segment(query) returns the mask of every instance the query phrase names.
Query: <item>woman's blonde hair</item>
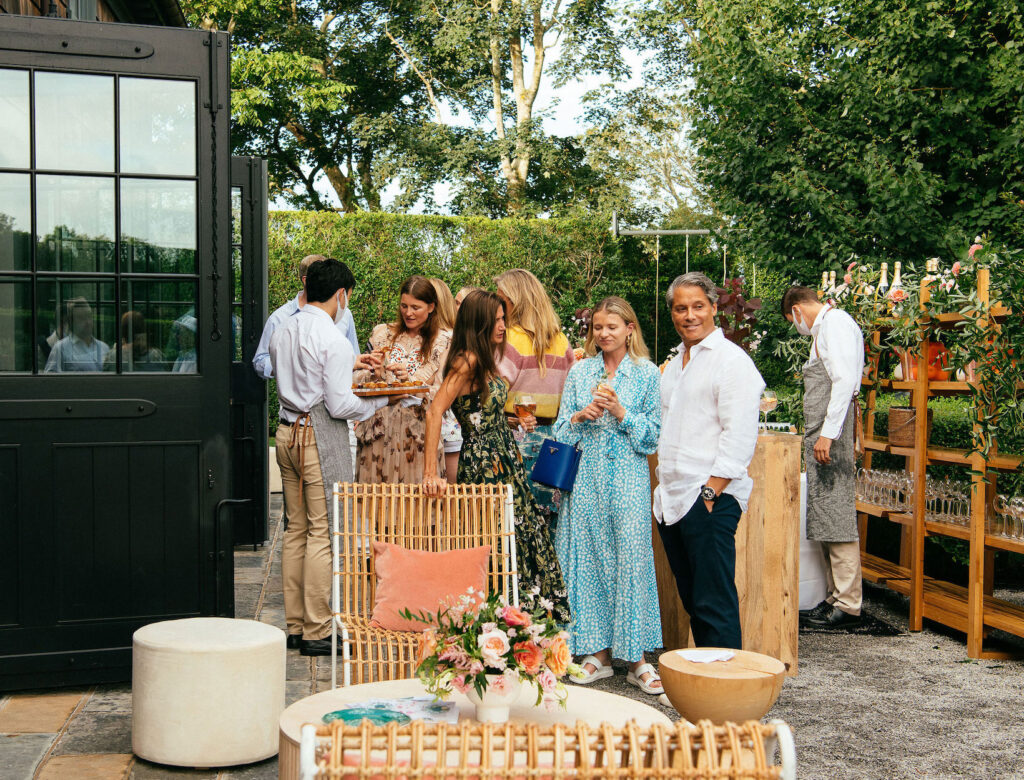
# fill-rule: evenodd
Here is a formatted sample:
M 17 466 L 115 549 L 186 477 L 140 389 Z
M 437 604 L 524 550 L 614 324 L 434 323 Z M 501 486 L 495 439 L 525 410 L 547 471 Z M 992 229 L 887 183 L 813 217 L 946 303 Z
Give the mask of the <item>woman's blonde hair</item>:
M 561 333 L 561 325 L 545 289 L 532 273 L 524 269 L 511 269 L 494 278 L 498 292 L 508 298 L 511 304 L 512 312 L 505 312 L 507 328 L 518 327 L 525 331 L 531 340 L 541 376 L 546 373 L 545 354 Z
M 633 324 L 633 331 L 627 335 L 627 354 L 635 363 L 643 359 L 650 359 L 650 353 L 644 341 L 636 313 L 628 302 L 618 296 L 610 296 L 603 299 L 595 306 L 591 315 L 584 350 L 589 357 L 596 354 L 597 350 L 594 332 L 594 322 L 596 314 L 602 311 L 619 316 L 627 325 Z
M 438 324 L 440 329 L 452 331 L 454 327 L 456 310 L 454 298 L 447 284 L 439 278 L 431 277 L 429 280 L 433 286 L 437 295 L 437 302 L 436 306 L 438 317 Z

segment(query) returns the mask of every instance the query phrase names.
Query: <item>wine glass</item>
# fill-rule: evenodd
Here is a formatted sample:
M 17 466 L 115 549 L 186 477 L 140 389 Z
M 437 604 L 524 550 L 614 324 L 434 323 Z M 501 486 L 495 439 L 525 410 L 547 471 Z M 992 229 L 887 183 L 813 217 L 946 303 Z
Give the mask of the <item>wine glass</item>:
M 592 388 L 592 395 L 603 394 L 607 394 L 613 392 L 611 385 L 611 380 L 606 371 L 603 371 L 594 384 Z M 597 421 L 597 425 L 606 428 L 610 423 L 610 414 L 606 409 Z
M 775 410 L 778 405 L 778 396 L 773 390 L 765 389 L 760 398 L 759 408 L 763 419 L 763 427 L 767 429 L 767 413 Z
M 535 416 L 537 408 L 537 404 L 531 395 L 526 393 L 518 394 L 513 406 L 515 414 L 521 424 L 526 417 Z

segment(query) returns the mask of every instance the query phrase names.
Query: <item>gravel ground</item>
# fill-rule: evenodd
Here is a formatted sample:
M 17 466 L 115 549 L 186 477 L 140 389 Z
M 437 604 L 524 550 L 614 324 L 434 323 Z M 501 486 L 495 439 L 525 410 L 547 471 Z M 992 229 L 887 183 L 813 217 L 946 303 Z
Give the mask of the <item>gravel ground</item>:
M 927 621 L 924 632 L 908 633 L 906 598 L 879 588 L 866 588 L 865 609 L 905 633 L 890 638 L 842 633 L 801 633 L 799 649 L 799 675 L 786 680 L 781 696 L 767 717 L 784 719 L 793 729 L 797 748 L 798 775 L 803 780 L 959 778 L 997 779 L 1024 778 L 1024 663 L 1017 661 L 977 661 L 967 658 L 963 636 Z M 625 683 L 625 666 L 616 666 L 616 676 L 595 685 L 654 705 L 654 700 Z M 1024 653 L 1024 641 L 1002 635 L 1003 647 Z

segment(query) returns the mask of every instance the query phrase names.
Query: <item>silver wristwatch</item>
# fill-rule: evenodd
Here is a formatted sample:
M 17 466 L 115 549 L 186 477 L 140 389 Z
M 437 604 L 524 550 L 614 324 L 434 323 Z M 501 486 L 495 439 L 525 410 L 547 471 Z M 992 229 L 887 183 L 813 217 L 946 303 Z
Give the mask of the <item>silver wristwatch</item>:
M 715 489 L 709 485 L 703 485 L 700 490 L 701 498 L 706 501 L 715 502 L 719 496 Z

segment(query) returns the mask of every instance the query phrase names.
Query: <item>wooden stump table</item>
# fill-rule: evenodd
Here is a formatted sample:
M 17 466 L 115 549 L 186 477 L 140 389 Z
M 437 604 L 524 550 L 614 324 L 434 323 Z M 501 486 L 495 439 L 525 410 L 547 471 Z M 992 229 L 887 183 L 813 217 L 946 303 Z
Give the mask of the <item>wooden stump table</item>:
M 662 654 L 659 659 L 659 670 L 667 696 L 682 716 L 693 723 L 706 718 L 717 724 L 762 719 L 778 698 L 786 671 L 784 664 L 778 660 L 762 654 L 733 649 L 734 657 L 729 660 L 703 663 L 688 660 L 674 650 Z

